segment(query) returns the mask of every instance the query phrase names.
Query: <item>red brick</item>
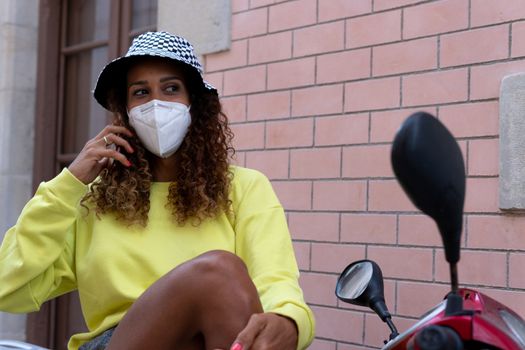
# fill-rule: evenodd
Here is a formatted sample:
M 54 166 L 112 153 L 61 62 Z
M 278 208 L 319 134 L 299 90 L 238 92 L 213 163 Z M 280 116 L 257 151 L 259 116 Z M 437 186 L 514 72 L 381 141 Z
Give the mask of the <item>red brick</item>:
M 254 64 L 287 59 L 291 58 L 292 52 L 292 36 L 291 32 L 283 32 L 281 33 L 273 34 L 252 38 L 250 39 L 249 54 L 249 58 L 248 60 L 250 64 Z
M 495 176 L 499 174 L 499 139 L 482 139 L 480 140 L 473 140 L 469 141 L 468 173 L 470 175 L 482 175 L 486 176 L 491 175 Z
M 525 17 L 525 8 L 521 0 L 500 0 L 496 1 L 488 0 L 472 0 L 471 5 L 471 26 L 478 26 L 522 19 Z
M 422 105 L 453 102 L 466 101 L 468 94 L 468 84 L 467 69 L 451 70 L 438 72 L 434 72 L 407 76 L 403 78 L 403 106 L 409 106 Z
M 351 48 L 373 45 L 401 40 L 401 11 L 390 11 L 387 12 L 369 15 L 363 17 L 359 17 L 347 20 L 346 33 L 346 47 Z
M 337 273 L 341 273 L 347 265 L 354 261 L 364 259 L 366 254 L 366 246 L 323 243 L 312 243 L 311 269 L 315 271 L 319 271 Z M 332 293 L 335 286 L 335 282 L 332 286 Z
M 398 107 L 400 103 L 400 81 L 399 77 L 390 77 L 392 78 L 375 79 L 355 82 L 345 84 L 345 111 L 360 111 Z
M 365 113 L 349 115 L 317 118 L 315 126 L 315 145 L 334 145 L 347 144 L 366 143 L 368 140 L 368 129 L 369 127 L 368 114 Z
M 220 96 L 221 95 L 222 95 L 223 88 L 224 74 L 225 73 L 219 72 L 217 73 L 207 73 L 204 75 L 204 79 L 218 90 Z
M 290 168 L 290 178 L 334 178 L 340 176 L 340 170 L 341 156 L 340 148 L 318 148 L 316 149 L 297 149 L 291 151 Z
M 507 260 L 506 253 L 461 250 L 461 260 L 458 266 L 458 274 L 461 284 L 481 285 L 490 286 L 497 286 L 501 287 L 506 286 L 506 282 L 507 276 L 506 272 L 507 268 Z M 447 282 L 450 281 L 449 265 L 444 258 L 444 251 L 436 251 L 436 267 L 435 277 L 437 281 Z
M 411 115 L 416 112 L 423 111 L 420 109 L 402 109 L 398 110 L 393 110 L 377 112 L 371 112 L 371 119 L 370 142 L 392 142 L 396 134 L 403 122 L 405 120 Z M 436 108 L 426 108 L 422 110 L 431 114 L 436 115 Z
M 440 65 L 443 67 L 463 65 L 501 59 L 508 57 L 509 47 L 509 25 L 503 25 L 501 26 L 484 28 L 445 35 L 441 36 L 440 49 Z
M 343 214 L 341 218 L 341 242 L 350 242 L 384 244 L 396 244 L 396 216 L 387 214 Z
M 263 34 L 267 33 L 268 29 L 267 22 L 268 24 L 268 10 L 264 8 L 243 12 L 232 15 L 231 29 L 232 33 L 232 40 L 254 36 Z
M 272 4 L 276 1 L 272 0 L 250 0 L 250 7 L 253 8 L 265 6 L 267 6 Z
M 459 104 L 440 107 L 439 118 L 452 133 L 456 137 L 472 137 L 495 136 L 499 134 L 499 109 L 498 102 L 482 102 L 476 103 Z
M 264 147 L 264 123 L 251 123 L 249 124 L 235 124 L 229 125 L 234 134 L 233 144 L 235 149 L 243 150 L 254 149 L 259 149 Z
M 327 339 L 335 339 L 348 342 L 362 342 L 363 326 L 363 317 L 361 312 L 350 311 L 323 307 L 313 306 L 311 307 L 316 319 L 316 336 Z
M 328 85 L 326 86 L 320 86 L 296 90 L 292 91 L 292 116 L 301 116 L 331 114 L 341 113 L 343 108 L 343 85 Z
M 375 47 L 373 53 L 373 67 L 372 71 L 374 76 L 394 74 L 432 69 L 437 67 L 437 39 L 434 37 L 416 40 L 406 41 L 399 43 L 392 44 Z
M 396 8 L 408 5 L 414 4 L 425 1 L 426 0 L 375 0 L 374 3 L 374 11 L 380 11 L 382 10 Z
M 326 24 L 322 24 L 301 29 L 295 30 L 293 44 L 293 57 L 323 53 L 344 49 L 344 37 L 345 33 L 344 28 L 344 21 L 339 21 Z
M 450 290 L 449 284 L 435 284 L 411 282 L 397 281 L 397 308 L 396 312 L 399 314 L 418 318 L 427 311 L 439 303 Z
M 394 175 L 391 166 L 390 157 L 391 145 L 365 145 L 363 146 L 352 146 L 343 148 L 343 157 L 342 176 L 345 177 L 355 178 L 374 177 L 393 177 Z
M 310 248 L 311 244 L 308 242 L 300 242 L 294 241 L 292 242 L 297 262 L 300 271 L 306 271 L 310 269 L 310 254 L 311 249 Z
M 248 152 L 246 154 L 246 166 L 252 168 L 256 169 L 262 172 L 271 179 L 284 179 L 288 178 L 289 155 L 287 150 L 277 150 L 273 151 L 267 150 L 262 151 Z
M 309 349 L 314 350 L 336 350 L 337 343 L 334 341 L 330 341 L 318 339 L 314 339 L 312 343 L 309 347 Z
M 245 152 L 241 151 L 236 151 L 232 158 L 232 164 L 234 165 L 246 167 L 245 160 Z
M 317 210 L 336 210 L 340 211 L 353 210 L 366 210 L 366 181 L 357 180 L 359 181 L 319 181 L 314 183 L 313 208 Z
M 466 165 L 467 157 L 467 141 L 465 140 L 456 140 L 458 144 L 461 151 L 465 169 L 466 172 L 467 170 L 467 163 Z
M 498 178 L 468 178 L 466 187 L 465 212 L 496 212 L 499 210 L 498 203 Z
M 268 89 L 278 89 L 303 86 L 313 84 L 315 79 L 315 58 L 311 57 L 312 58 L 305 58 L 270 64 L 268 66 Z
M 290 107 L 291 93 L 288 91 L 284 91 L 280 92 L 276 92 L 248 95 L 248 120 L 265 120 L 279 118 L 285 118 L 290 116 Z
M 336 306 L 337 302 L 336 296 L 334 294 L 334 287 L 337 280 L 337 276 L 317 273 L 302 272 L 300 278 L 300 284 L 303 290 L 306 303 L 312 303 L 317 305 Z
M 339 214 L 329 213 L 305 212 L 307 213 L 289 213 L 289 226 L 293 239 L 316 241 L 331 241 L 335 242 L 338 241 L 339 235 Z
M 471 99 L 486 99 L 499 97 L 501 82 L 504 76 L 516 73 L 522 73 L 525 69 L 525 60 L 518 60 L 516 61 L 471 67 L 470 91 Z
M 206 71 L 210 72 L 212 71 L 223 70 L 229 68 L 237 67 L 246 65 L 247 61 L 247 40 L 242 40 L 240 41 L 235 41 L 231 43 L 231 47 L 229 50 L 207 55 L 205 57 L 206 67 Z
M 403 29 L 403 38 L 411 38 L 431 35 L 464 29 L 468 28 L 469 6 L 469 0 L 443 0 L 441 1 L 428 3 L 406 8 L 403 17 L 404 24 Z
M 228 118 L 228 122 L 240 122 L 246 120 L 246 96 L 236 96 L 238 97 L 221 98 L 221 102 L 223 111 Z
M 372 11 L 372 7 L 371 0 L 354 0 L 350 1 L 346 0 L 319 0 L 319 21 L 323 22 L 337 19 L 344 18 L 352 17 L 369 13 Z
M 354 344 L 348 344 L 338 343 L 338 347 L 337 350 L 368 350 L 371 348 L 368 346 L 358 346 Z M 382 345 L 384 345 L 382 341 L 380 341 L 377 346 L 378 348 Z M 311 349 L 314 350 L 318 350 L 315 348 Z M 384 331 L 382 335 L 383 337 L 384 335 Z M 365 336 L 366 334 L 366 329 L 365 331 Z M 366 323 L 367 325 L 370 323 Z M 365 317 L 368 316 L 367 314 Z
M 525 56 L 525 22 L 517 22 L 512 24 L 512 31 L 511 56 L 516 57 Z
M 369 180 L 368 210 L 375 211 L 414 211 L 418 210 L 412 204 L 397 182 L 396 180 Z
M 398 278 L 429 281 L 432 281 L 433 259 L 433 249 L 409 247 L 411 248 L 392 247 L 369 246 L 367 258 L 375 261 L 381 268 L 383 272 L 383 276 L 387 278 Z
M 388 326 L 374 313 L 366 313 L 365 316 L 365 338 L 364 342 L 367 346 L 366 350 L 369 350 L 371 346 L 373 349 L 381 349 L 384 345 L 384 341 L 387 340 L 389 334 L 390 334 Z M 399 332 L 401 332 L 407 329 L 415 323 L 415 319 L 409 319 L 397 317 L 394 314 L 393 321 L 397 328 Z M 354 350 L 358 348 L 350 347 L 348 348 L 344 348 L 344 350 Z M 389 304 L 390 311 L 394 311 Z
M 270 31 L 278 31 L 286 29 L 301 27 L 315 23 L 317 15 L 317 0 L 295 0 L 279 4 L 277 4 L 270 7 L 269 20 L 269 25 Z
M 433 246 L 442 247 L 442 242 L 441 237 L 435 221 L 426 215 L 399 215 L 399 244 L 406 245 L 410 245 L 425 246 L 429 247 Z
M 516 252 L 517 253 L 509 253 L 509 286 L 512 288 L 518 288 L 525 289 L 525 275 L 523 272 L 523 266 L 525 266 L 525 254 Z M 500 271 L 501 274 L 505 271 Z
M 491 216 L 481 215 L 479 216 L 467 216 L 468 228 L 467 244 L 469 248 L 486 249 L 525 250 L 525 241 L 523 238 L 523 232 L 525 232 L 525 216 Z
M 285 210 L 307 210 L 311 209 L 312 185 L 310 181 L 272 181 L 272 185 L 280 200 Z
M 232 13 L 234 13 L 246 10 L 249 8 L 249 0 L 232 0 L 231 5 L 232 9 Z
M 255 67 L 250 67 L 227 71 L 224 74 L 224 95 L 233 95 L 261 91 L 265 89 L 266 71 L 265 66 L 253 66 Z
M 296 147 L 313 146 L 313 119 L 309 118 L 303 118 L 301 119 L 289 120 L 270 122 L 267 123 L 266 136 L 266 147 L 270 148 Z
M 365 78 L 370 76 L 370 68 L 371 48 L 366 48 L 362 49 L 341 52 L 332 54 L 322 55 L 317 58 L 317 75 L 316 79 L 317 83 L 341 82 L 342 81 L 360 79 Z

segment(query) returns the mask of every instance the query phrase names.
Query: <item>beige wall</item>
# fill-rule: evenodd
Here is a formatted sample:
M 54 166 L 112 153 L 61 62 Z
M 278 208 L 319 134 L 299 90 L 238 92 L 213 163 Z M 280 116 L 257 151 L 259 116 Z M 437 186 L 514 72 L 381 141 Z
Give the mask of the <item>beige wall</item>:
M 2 0 L 0 4 L 0 158 L 0 219 L 0 239 L 7 229 L 14 224 L 23 206 L 31 196 L 32 190 L 32 174 L 36 72 L 38 1 L 34 0 Z M 0 339 L 25 339 L 25 315 L 16 315 L 0 313 Z
M 226 50 L 230 48 L 231 18 L 231 0 L 179 0 L 175 1 L 165 0 L 158 0 L 158 30 L 164 30 L 184 37 L 190 41 L 194 47 L 196 52 L 200 56 L 206 54 L 218 52 Z

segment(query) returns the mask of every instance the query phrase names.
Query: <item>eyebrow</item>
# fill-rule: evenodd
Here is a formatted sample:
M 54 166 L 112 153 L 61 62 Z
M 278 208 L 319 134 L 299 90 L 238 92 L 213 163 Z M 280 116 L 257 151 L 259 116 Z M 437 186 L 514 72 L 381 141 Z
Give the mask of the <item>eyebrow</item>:
M 173 80 L 178 80 L 182 82 L 182 79 L 178 76 L 168 76 L 160 79 L 160 81 L 161 83 L 166 81 Z M 145 80 L 142 80 L 134 82 L 128 84 L 128 88 L 134 85 L 143 85 L 147 84 L 147 81 Z

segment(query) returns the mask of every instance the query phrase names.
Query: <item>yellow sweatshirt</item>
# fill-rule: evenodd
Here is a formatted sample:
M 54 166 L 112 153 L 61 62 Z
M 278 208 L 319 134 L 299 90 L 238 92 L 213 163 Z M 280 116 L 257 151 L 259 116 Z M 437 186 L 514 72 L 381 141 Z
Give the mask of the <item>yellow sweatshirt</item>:
M 75 335 L 69 340 L 68 349 L 75 349 L 105 330 L 117 324 L 136 299 L 155 281 L 178 265 L 207 251 L 218 249 L 233 252 L 243 260 L 258 291 L 264 310 L 288 316 L 296 322 L 299 332 L 298 349 L 306 348 L 313 338 L 315 325 L 313 314 L 304 301 L 302 292 L 298 284 L 298 270 L 283 209 L 266 177 L 257 171 L 239 167 L 231 167 L 234 175 L 230 196 L 234 213 L 233 217 L 223 214 L 203 222 L 198 227 L 188 224 L 182 227 L 175 224 L 166 206 L 169 183 L 153 183 L 151 187 L 149 221 L 146 227 L 125 225 L 109 214 L 97 219 L 92 210 L 85 216 L 85 210 L 79 209 L 79 202 L 88 189 L 66 169 L 50 181 L 40 184 L 35 196 L 27 203 L 15 226 L 8 231 L 0 248 L 0 310 L 20 313 L 38 310 L 45 301 L 78 288 L 83 313 L 89 332 Z

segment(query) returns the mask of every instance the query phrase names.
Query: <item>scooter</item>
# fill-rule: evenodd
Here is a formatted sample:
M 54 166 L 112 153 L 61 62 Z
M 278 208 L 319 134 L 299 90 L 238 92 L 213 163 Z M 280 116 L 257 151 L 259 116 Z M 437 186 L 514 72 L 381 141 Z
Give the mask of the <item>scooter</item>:
M 430 310 L 417 322 L 399 335 L 385 303 L 382 272 L 377 264 L 370 260 L 362 260 L 354 262 L 347 266 L 338 278 L 335 291 L 338 298 L 347 303 L 371 308 L 390 328 L 391 333 L 382 350 L 466 350 L 479 349 L 488 350 L 495 349 L 514 350 L 525 349 L 525 321 L 511 309 L 478 291 L 466 288 L 459 288 L 458 283 L 457 265 L 460 259 L 460 240 L 462 228 L 465 191 L 465 169 L 461 151 L 453 136 L 439 120 L 428 113 L 419 112 L 410 116 L 402 125 L 395 137 L 392 148 L 391 161 L 396 178 L 414 205 L 436 222 L 444 245 L 446 259 L 450 266 L 451 290 L 440 303 Z

